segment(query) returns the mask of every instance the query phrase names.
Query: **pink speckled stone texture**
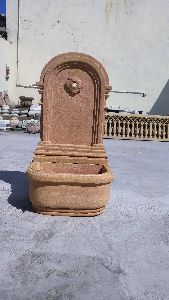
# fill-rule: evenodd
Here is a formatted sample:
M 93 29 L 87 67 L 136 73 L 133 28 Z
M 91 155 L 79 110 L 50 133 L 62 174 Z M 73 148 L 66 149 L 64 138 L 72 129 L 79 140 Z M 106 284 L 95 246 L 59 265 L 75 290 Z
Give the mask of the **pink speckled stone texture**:
M 103 144 L 104 110 L 106 98 L 110 89 L 108 76 L 103 66 L 95 59 L 88 55 L 80 53 L 65 53 L 57 56 L 49 61 L 42 71 L 38 84 L 42 97 L 41 101 L 42 105 L 41 128 L 41 140 L 38 145 L 33 159 L 27 171 L 29 180 L 29 193 L 34 210 L 43 214 L 58 215 L 81 216 L 92 216 L 100 214 L 104 209 L 108 201 L 110 184 L 112 180 L 112 174 L 109 167 L 105 150 Z

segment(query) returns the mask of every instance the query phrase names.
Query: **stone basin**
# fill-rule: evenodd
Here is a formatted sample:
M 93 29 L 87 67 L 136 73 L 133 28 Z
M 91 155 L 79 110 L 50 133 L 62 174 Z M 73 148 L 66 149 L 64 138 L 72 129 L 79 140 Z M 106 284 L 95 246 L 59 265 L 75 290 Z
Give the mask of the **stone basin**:
M 28 170 L 30 187 L 29 192 L 33 207 L 35 211 L 40 213 L 54 215 L 84 216 L 98 215 L 102 212 L 107 204 L 109 195 L 109 186 L 112 179 L 112 175 L 107 165 L 75 163 L 64 163 L 42 162 L 33 161 Z

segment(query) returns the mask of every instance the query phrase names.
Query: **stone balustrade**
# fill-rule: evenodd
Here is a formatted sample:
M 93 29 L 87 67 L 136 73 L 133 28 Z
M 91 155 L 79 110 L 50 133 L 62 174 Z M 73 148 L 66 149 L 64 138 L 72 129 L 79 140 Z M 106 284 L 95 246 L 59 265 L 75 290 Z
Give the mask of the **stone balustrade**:
M 169 117 L 160 116 L 156 115 L 139 115 L 116 113 L 108 113 L 105 117 L 105 123 L 104 136 L 105 138 L 122 139 L 145 140 L 165 141 L 169 141 Z

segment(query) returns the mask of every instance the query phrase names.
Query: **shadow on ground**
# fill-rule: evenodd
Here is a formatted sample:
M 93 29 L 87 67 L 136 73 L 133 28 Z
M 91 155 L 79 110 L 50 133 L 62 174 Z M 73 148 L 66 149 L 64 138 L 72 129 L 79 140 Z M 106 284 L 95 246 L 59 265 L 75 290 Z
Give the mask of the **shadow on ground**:
M 11 186 L 11 193 L 8 199 L 8 203 L 17 208 L 17 209 L 21 209 L 23 212 L 26 211 L 32 211 L 32 207 L 31 203 L 29 199 L 28 186 L 28 181 L 27 176 L 24 172 L 16 171 L 0 171 L 0 180 L 2 180 L 5 182 L 10 184 Z
M 162 115 L 168 115 L 169 113 L 169 100 L 168 102 L 169 96 L 169 79 L 166 84 L 160 94 L 158 98 L 149 112 L 150 115 L 157 115 L 155 114 Z

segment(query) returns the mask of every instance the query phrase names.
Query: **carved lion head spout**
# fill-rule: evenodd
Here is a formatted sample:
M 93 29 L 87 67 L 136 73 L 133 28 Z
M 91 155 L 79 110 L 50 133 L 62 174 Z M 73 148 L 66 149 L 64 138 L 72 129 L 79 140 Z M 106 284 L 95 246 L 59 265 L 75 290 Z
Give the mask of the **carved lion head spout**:
M 82 84 L 81 80 L 76 76 L 72 76 L 74 77 L 68 77 L 68 78 L 64 86 L 66 92 L 71 96 L 76 96 L 74 95 L 79 94 L 82 88 Z

